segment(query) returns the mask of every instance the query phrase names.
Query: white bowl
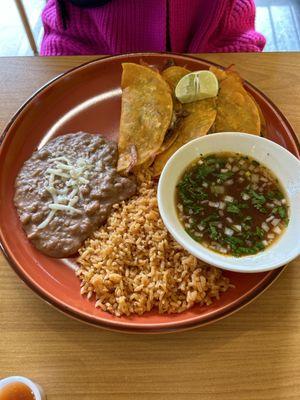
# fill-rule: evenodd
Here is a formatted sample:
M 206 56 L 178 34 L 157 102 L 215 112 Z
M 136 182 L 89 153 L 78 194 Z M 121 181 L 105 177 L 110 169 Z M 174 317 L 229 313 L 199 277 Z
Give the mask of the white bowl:
M 272 270 L 288 263 L 300 254 L 300 161 L 288 151 L 279 145 L 264 138 L 244 133 L 228 132 L 211 134 L 194 140 L 181 147 L 168 161 L 163 170 L 158 184 L 158 203 L 161 216 L 165 225 L 175 240 L 194 256 L 214 266 L 231 271 L 253 273 Z M 212 251 L 198 243 L 187 234 L 178 218 L 175 201 L 175 194 L 176 186 L 182 174 L 188 166 L 202 154 L 216 153 L 225 151 L 236 152 L 250 156 L 270 169 L 279 180 L 285 191 L 289 204 L 290 221 L 287 227 L 278 240 L 265 250 L 254 255 L 239 257 L 224 255 Z
M 46 400 L 46 397 L 42 388 L 37 384 L 31 380 L 25 377 L 19 376 L 11 376 L 0 380 L 0 391 L 6 387 L 7 385 L 18 382 L 25 384 L 32 392 L 35 400 Z

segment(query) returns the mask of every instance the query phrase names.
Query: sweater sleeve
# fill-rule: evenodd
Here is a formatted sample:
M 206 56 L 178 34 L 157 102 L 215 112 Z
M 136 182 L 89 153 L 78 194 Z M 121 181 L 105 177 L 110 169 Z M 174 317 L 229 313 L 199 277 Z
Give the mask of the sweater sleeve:
M 256 12 L 254 0 L 231 0 L 228 1 L 224 11 L 223 16 L 217 28 L 209 39 L 205 50 L 208 52 L 257 52 L 262 51 L 265 45 L 266 41 L 265 37 L 261 34 L 255 31 L 255 12 Z

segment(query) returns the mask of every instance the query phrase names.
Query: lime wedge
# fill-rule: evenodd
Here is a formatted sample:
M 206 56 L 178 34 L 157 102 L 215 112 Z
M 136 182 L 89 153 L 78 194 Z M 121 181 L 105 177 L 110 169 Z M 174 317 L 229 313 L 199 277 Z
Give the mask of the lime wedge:
M 182 103 L 188 103 L 200 100 L 217 96 L 219 87 L 217 77 L 210 71 L 206 70 L 203 70 L 190 73 L 181 78 L 177 85 L 175 89 L 175 95 L 178 100 Z

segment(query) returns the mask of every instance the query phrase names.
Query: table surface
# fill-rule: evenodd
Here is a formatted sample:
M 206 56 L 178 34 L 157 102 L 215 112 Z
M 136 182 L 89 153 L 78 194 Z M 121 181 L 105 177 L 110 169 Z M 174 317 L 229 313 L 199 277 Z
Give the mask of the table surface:
M 40 383 L 47 393 L 48 399 L 77 400 L 115 399 L 120 400 L 193 399 L 218 400 L 287 400 L 300 399 L 300 259 L 294 261 L 268 291 L 247 307 L 226 319 L 200 329 L 176 334 L 148 336 L 113 333 L 82 324 L 61 314 L 40 299 L 15 275 L 4 258 L 0 254 L 0 378 L 10 375 L 25 375 Z M 198 55 L 203 58 L 225 65 L 234 63 L 243 77 L 255 85 L 274 101 L 286 116 L 300 138 L 300 53 L 275 53 L 271 54 L 220 54 Z M 0 58 L 0 132 L 18 108 L 33 92 L 50 79 L 71 68 L 96 57 L 53 57 L 47 58 Z

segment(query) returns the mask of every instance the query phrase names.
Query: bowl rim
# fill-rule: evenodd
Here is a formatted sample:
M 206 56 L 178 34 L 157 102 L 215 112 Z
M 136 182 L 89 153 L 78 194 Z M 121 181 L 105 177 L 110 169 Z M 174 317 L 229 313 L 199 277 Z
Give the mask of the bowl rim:
M 291 254 L 280 261 L 271 263 L 269 267 L 255 268 L 253 271 L 253 267 L 243 264 L 243 260 L 247 259 L 255 262 L 255 255 L 264 253 L 263 251 L 256 254 L 237 258 L 233 256 L 219 254 L 207 248 L 191 238 L 187 238 L 181 223 L 179 222 L 182 229 L 178 229 L 172 224 L 169 212 L 170 196 L 174 196 L 175 186 L 173 188 L 173 183 L 167 182 L 168 176 L 172 170 L 177 169 L 175 164 L 179 156 L 190 151 L 199 143 L 208 142 L 212 140 L 223 140 L 219 137 L 225 137 L 243 141 L 249 141 L 254 144 L 265 144 L 270 146 L 269 154 L 275 150 L 279 151 L 285 158 L 297 163 L 299 167 L 299 177 L 300 175 L 300 163 L 299 159 L 286 149 L 275 142 L 263 137 L 242 132 L 219 132 L 196 138 L 179 148 L 170 158 L 167 162 L 162 171 L 159 179 L 157 196 L 158 200 L 158 205 L 161 217 L 166 227 L 175 240 L 179 243 L 190 253 L 202 261 L 224 270 L 241 273 L 252 273 L 267 272 L 281 267 L 289 263 L 300 255 L 300 240 L 296 249 L 296 254 Z M 180 173 L 183 173 L 186 168 L 194 161 L 192 160 L 185 162 Z M 280 240 L 288 235 L 293 233 L 287 229 L 280 236 Z M 248 155 L 255 159 L 252 155 L 243 152 L 233 148 L 232 152 Z M 285 192 L 288 192 L 285 181 L 281 180 L 281 184 Z M 166 185 L 168 186 L 168 195 L 166 199 L 163 193 Z M 238 266 L 234 264 L 230 265 L 231 260 L 236 262 L 238 258 L 239 262 Z M 271 166 L 266 167 L 276 176 Z M 273 253 L 271 245 L 268 249 L 269 253 Z M 281 251 L 278 248 L 273 251 Z M 293 202 L 290 206 L 291 210 Z M 178 221 L 180 219 L 176 216 Z
M 40 386 L 30 379 L 26 377 L 17 375 L 13 375 L 15 376 L 9 376 L 4 378 L 0 380 L 0 390 L 11 384 L 17 383 L 21 383 L 28 387 L 33 393 L 34 397 L 35 400 L 42 400 L 44 399 L 44 395 L 42 390 Z
M 158 323 L 146 325 L 139 323 L 129 324 L 122 322 L 109 321 L 103 318 L 93 316 L 81 310 L 78 310 L 58 299 L 41 287 L 28 277 L 14 260 L 9 248 L 5 245 L 5 241 L 1 234 L 0 229 L 0 248 L 9 264 L 14 271 L 28 287 L 32 290 L 34 294 L 57 310 L 72 318 L 96 327 L 108 330 L 129 333 L 144 333 L 153 334 L 179 332 L 185 330 L 207 325 L 229 316 L 253 301 L 269 287 L 279 276 L 284 271 L 285 267 L 280 268 L 272 271 L 260 281 L 258 285 L 235 301 L 231 304 L 223 308 L 221 312 L 217 310 L 204 318 L 197 316 L 196 321 L 194 318 L 187 321 L 164 323 L 165 324 Z M 23 111 L 39 94 L 58 80 L 63 79 L 73 73 L 94 63 L 105 62 L 112 60 L 119 60 L 128 59 L 128 57 L 162 57 L 166 58 L 174 56 L 182 60 L 190 60 L 195 62 L 199 62 L 208 66 L 213 65 L 222 69 L 226 68 L 219 64 L 203 58 L 172 52 L 141 52 L 139 53 L 125 53 L 112 56 L 97 57 L 93 59 L 80 64 L 61 73 L 49 80 L 29 96 L 19 107 L 7 123 L 0 136 L 0 154 L 1 152 L 3 143 L 12 126 Z M 290 123 L 281 111 L 267 95 L 248 81 L 244 79 L 245 84 L 252 90 L 262 97 L 264 100 L 276 113 L 277 117 L 289 132 L 289 133 L 300 157 L 300 143 L 296 134 Z

